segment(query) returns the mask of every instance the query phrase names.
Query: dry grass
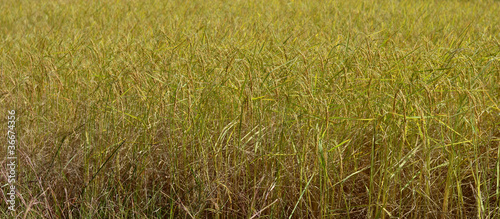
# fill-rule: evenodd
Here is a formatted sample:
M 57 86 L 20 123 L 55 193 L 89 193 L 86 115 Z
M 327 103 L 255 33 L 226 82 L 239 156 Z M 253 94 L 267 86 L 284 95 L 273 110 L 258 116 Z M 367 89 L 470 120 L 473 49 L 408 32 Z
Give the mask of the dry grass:
M 18 216 L 57 218 L 178 218 L 496 218 L 500 217 L 500 120 L 499 1 L 283 1 L 152 1 L 26 1 L 8 0 L 0 3 L 0 113 L 14 108 L 18 113 L 18 154 L 21 164 L 18 173 Z M 3 201 L 0 210 L 3 217 L 11 214 Z M 2 115 L 2 130 L 8 122 Z M 7 173 L 4 167 L 1 176 L 3 182 Z

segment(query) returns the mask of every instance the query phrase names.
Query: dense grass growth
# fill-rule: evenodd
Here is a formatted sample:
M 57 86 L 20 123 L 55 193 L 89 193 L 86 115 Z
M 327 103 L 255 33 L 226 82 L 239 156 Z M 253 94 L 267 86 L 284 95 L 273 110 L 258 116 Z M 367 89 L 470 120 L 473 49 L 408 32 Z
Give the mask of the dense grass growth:
M 120 218 L 124 217 L 247 218 L 393 218 L 500 218 L 500 41 L 499 1 L 284 1 L 180 1 L 80 1 L 72 0 L 46 1 L 8 0 L 0 2 L 0 105 L 2 133 L 6 132 L 7 110 L 16 109 L 18 113 L 18 153 L 21 164 L 18 174 L 18 215 L 22 217 L 83 218 Z M 2 147 L 2 185 L 6 178 L 6 150 Z M 11 214 L 2 200 L 0 213 L 4 216 Z

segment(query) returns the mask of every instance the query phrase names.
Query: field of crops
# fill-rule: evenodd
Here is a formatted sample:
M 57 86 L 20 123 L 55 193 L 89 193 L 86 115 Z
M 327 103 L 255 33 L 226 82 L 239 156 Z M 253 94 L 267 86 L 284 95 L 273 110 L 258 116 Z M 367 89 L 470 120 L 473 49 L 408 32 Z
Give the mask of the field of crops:
M 6 136 L 11 127 L 15 131 L 16 180 L 15 211 L 9 210 L 9 153 L 6 146 L 0 149 L 2 194 L 0 217 L 15 216 L 22 218 L 500 218 L 500 2 L 491 0 L 478 1 L 396 0 L 327 1 L 311 0 L 195 0 L 191 1 L 75 0 L 0 0 L 0 132 Z M 9 127 L 8 116 L 14 109 L 16 113 L 16 125 Z M 11 144 L 8 137 L 2 137 L 0 145 Z

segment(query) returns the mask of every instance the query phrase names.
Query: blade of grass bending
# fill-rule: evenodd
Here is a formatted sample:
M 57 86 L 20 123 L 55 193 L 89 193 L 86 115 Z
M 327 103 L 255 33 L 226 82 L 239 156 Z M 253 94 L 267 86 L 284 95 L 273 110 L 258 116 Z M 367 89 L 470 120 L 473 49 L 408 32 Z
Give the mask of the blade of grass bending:
M 57 149 L 56 148 L 56 152 L 53 156 L 51 160 L 51 162 L 49 166 L 45 172 L 42 178 L 43 180 L 46 177 L 49 171 L 50 170 L 51 170 L 54 164 L 56 157 L 58 156 L 61 149 L 67 137 L 71 135 L 70 131 L 63 136 L 59 145 Z M 84 126 L 86 124 L 84 123 L 75 128 L 73 131 L 74 132 L 78 130 Z
M 304 194 L 308 187 L 314 176 L 315 175 L 312 175 L 305 187 L 300 196 L 292 212 L 289 217 L 289 219 L 292 217 L 296 209 Z
M 336 186 L 341 183 L 343 183 L 351 177 L 371 167 L 372 166 L 368 166 L 355 172 L 346 177 L 342 180 L 333 185 L 332 187 Z
M 80 195 L 81 196 L 83 195 L 86 189 L 95 178 L 97 175 L 107 163 L 111 158 L 117 151 L 125 142 L 125 140 L 122 140 L 114 150 L 112 153 L 106 160 L 93 175 L 90 181 L 84 186 Z
M 47 175 L 49 171 L 50 170 L 51 170 L 53 165 L 55 161 L 55 159 L 59 153 L 65 140 L 70 134 L 69 133 L 63 136 L 59 145 L 57 149 L 56 148 L 56 152 L 53 156 L 50 163 L 49 168 L 48 167 L 44 174 L 42 178 L 43 180 Z
M 339 147 L 344 144 L 350 142 L 350 139 L 349 139 L 347 140 L 346 140 L 339 144 L 335 146 L 329 150 L 327 151 L 330 152 L 334 150 L 334 149 Z

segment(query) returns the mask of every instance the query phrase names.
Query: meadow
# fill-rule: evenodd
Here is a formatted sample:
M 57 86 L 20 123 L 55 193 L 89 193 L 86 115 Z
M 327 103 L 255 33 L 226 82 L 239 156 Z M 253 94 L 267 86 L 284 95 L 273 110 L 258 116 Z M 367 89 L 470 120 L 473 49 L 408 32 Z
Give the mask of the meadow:
M 7 133 L 7 111 L 14 109 L 17 113 L 17 208 L 14 213 L 7 209 L 7 148 L 0 148 L 2 194 L 0 217 L 39 218 L 500 218 L 500 2 L 491 0 L 476 1 L 398 0 L 325 1 L 313 0 L 226 0 L 148 0 L 144 1 L 122 0 L 85 1 L 77 0 L 0 0 L 0 120 L 2 137 Z M 7 138 L 1 137 L 0 144 L 7 145 Z

